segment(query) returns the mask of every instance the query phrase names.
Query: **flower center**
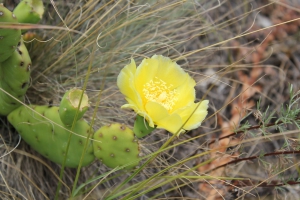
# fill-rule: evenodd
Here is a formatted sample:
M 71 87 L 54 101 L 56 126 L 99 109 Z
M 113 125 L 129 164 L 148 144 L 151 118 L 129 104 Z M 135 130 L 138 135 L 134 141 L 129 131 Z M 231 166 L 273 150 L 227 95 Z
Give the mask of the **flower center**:
M 173 85 L 172 84 L 168 85 L 167 83 L 160 79 L 156 77 L 154 79 L 149 81 L 148 83 L 144 84 L 143 91 L 144 95 L 147 100 L 147 101 L 151 101 L 156 102 L 160 104 L 165 107 L 168 111 L 172 110 L 173 107 L 178 99 L 177 97 L 177 93 L 176 89 L 171 89 Z

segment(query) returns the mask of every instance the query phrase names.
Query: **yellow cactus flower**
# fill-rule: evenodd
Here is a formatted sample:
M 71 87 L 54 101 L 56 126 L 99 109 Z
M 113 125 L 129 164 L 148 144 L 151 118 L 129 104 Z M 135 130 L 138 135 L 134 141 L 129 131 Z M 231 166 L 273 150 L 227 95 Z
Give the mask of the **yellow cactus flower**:
M 135 62 L 132 58 L 131 63 L 123 68 L 120 73 L 117 80 L 117 84 L 121 92 L 125 97 L 128 103 L 122 106 L 122 108 L 132 109 L 139 115 L 145 118 L 151 127 L 163 128 L 174 134 L 179 133 L 199 127 L 207 114 L 209 100 L 205 100 L 194 104 L 195 98 L 195 91 L 194 87 L 196 84 L 194 80 L 175 62 L 173 62 L 170 58 L 159 55 L 155 55 L 150 58 L 144 59 L 140 65 L 137 68 Z

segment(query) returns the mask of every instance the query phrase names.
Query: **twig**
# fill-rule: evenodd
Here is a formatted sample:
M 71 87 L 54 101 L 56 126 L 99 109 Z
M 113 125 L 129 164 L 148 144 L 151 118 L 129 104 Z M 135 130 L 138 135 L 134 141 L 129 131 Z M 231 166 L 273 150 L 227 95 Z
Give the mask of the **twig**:
M 245 158 L 241 158 L 237 159 L 234 160 L 224 164 L 216 167 L 208 171 L 210 172 L 216 170 L 216 169 L 224 167 L 231 164 L 236 163 L 243 161 L 257 159 L 257 158 L 270 156 L 279 155 L 296 154 L 300 154 L 300 151 L 284 151 L 280 152 L 276 152 L 268 153 L 263 155 L 253 156 Z
M 210 145 L 217 141 L 218 140 L 220 140 L 228 138 L 232 136 L 233 136 L 246 132 L 244 131 L 248 131 L 258 129 L 262 127 L 262 125 L 254 125 L 256 126 L 252 126 L 244 130 L 239 131 L 235 132 L 233 132 L 230 134 L 223 137 L 221 137 L 217 139 L 213 139 L 208 145 Z M 280 121 L 276 123 L 270 123 L 264 126 L 265 127 L 270 127 L 275 125 L 279 125 L 285 123 L 282 121 Z M 295 118 L 295 120 L 300 120 L 300 117 L 296 117 L 298 118 Z

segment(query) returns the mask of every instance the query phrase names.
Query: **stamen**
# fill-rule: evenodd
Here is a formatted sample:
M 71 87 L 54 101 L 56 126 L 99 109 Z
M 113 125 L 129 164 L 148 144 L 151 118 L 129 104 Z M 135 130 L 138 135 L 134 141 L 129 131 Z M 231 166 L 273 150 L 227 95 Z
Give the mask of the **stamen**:
M 156 77 L 155 76 L 154 80 L 150 80 L 148 83 L 144 84 L 143 91 L 145 97 L 147 101 L 151 101 L 159 103 L 163 106 L 169 111 L 172 110 L 173 107 L 178 99 L 177 97 L 177 93 L 176 89 L 170 89 L 174 86 L 172 84 L 168 85 L 167 83 L 160 79 Z

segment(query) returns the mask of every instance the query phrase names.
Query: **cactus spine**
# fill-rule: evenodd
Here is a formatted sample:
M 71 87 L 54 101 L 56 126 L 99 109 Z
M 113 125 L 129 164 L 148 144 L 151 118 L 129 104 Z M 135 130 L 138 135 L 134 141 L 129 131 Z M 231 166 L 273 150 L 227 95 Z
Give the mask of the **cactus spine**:
M 93 143 L 94 151 L 95 156 L 100 160 L 107 166 L 111 168 L 114 168 L 118 166 L 124 166 L 125 169 L 131 169 L 138 165 L 139 157 L 139 153 L 140 153 L 138 141 L 135 137 L 131 129 L 121 124 L 115 123 L 108 125 L 104 126 L 94 133 L 94 139 Z

